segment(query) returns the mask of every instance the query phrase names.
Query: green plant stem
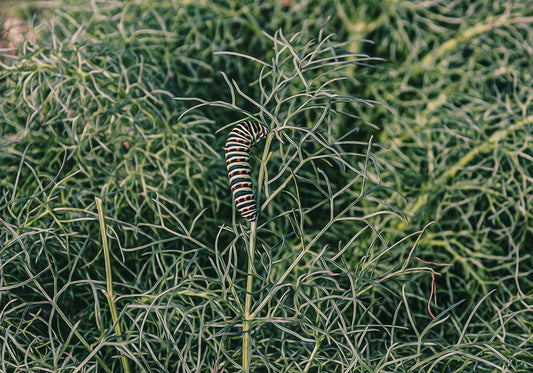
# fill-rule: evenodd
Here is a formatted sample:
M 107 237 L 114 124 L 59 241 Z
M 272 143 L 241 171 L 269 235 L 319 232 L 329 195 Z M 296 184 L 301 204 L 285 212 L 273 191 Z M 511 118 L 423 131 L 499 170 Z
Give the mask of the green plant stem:
M 249 368 L 251 355 L 250 332 L 250 324 L 251 322 L 250 315 L 252 299 L 253 281 L 254 256 L 255 250 L 256 228 L 258 222 L 254 221 L 251 224 L 249 248 L 248 259 L 247 280 L 243 327 L 243 345 L 242 362 L 243 372 L 248 372 Z
M 114 302 L 115 296 L 113 292 L 111 258 L 106 234 L 107 228 L 104 217 L 102 201 L 99 197 L 95 197 L 96 206 L 97 206 L 100 229 L 101 237 L 103 247 L 106 276 L 106 290 L 104 293 L 107 299 L 110 309 L 111 315 L 118 341 L 122 342 L 122 334 L 120 326 L 118 322 L 118 314 Z M 125 355 L 121 355 L 121 359 L 124 373 L 130 373 L 128 361 Z
M 257 221 L 252 221 L 250 227 L 250 233 L 248 249 L 247 282 L 244 313 L 243 328 L 243 341 L 242 364 L 242 369 L 244 373 L 249 372 L 249 368 L 251 359 L 250 328 L 251 322 L 255 316 L 251 314 L 253 283 L 254 261 L 257 230 Z M 261 188 L 266 172 L 266 162 L 269 157 L 269 151 L 270 145 L 274 136 L 274 133 L 270 133 L 266 138 L 260 170 L 258 178 L 257 189 L 257 200 L 261 194 Z

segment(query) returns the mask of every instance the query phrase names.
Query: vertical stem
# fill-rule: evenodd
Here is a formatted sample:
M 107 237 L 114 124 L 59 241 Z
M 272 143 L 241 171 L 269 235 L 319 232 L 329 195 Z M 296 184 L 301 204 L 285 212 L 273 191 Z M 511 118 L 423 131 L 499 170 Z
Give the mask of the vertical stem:
M 244 313 L 243 318 L 243 336 L 242 367 L 243 373 L 248 373 L 250 367 L 251 357 L 250 326 L 253 316 L 251 318 L 252 295 L 253 289 L 254 267 L 254 260 L 256 240 L 257 230 L 257 221 L 252 221 L 250 227 L 250 233 L 248 249 L 247 281 Z M 260 171 L 258 177 L 256 202 L 259 210 L 259 198 L 261 194 L 261 187 L 266 171 L 265 165 L 269 155 L 269 150 L 271 142 L 275 133 L 271 133 L 267 136 L 264 148 Z
M 242 362 L 243 372 L 248 373 L 251 357 L 250 330 L 250 319 L 253 285 L 254 258 L 256 235 L 256 221 L 251 223 L 250 236 L 247 272 L 247 281 L 245 303 L 243 326 L 243 343 Z
M 112 278 L 111 258 L 106 234 L 107 228 L 104 217 L 102 201 L 99 197 L 95 197 L 99 220 L 101 239 L 103 247 L 105 265 L 106 279 L 106 290 L 104 293 L 107 299 L 110 310 L 113 323 L 115 326 L 115 332 L 117 336 L 117 341 L 122 342 L 122 334 L 120 326 L 118 322 L 118 314 L 114 302 L 115 296 L 113 291 Z M 130 373 L 128 361 L 125 355 L 121 355 L 121 359 L 124 373 Z

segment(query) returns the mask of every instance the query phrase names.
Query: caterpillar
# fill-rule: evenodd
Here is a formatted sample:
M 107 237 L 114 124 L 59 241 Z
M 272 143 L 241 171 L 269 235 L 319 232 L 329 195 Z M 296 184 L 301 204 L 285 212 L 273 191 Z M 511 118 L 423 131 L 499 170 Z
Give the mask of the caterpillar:
M 257 218 L 257 207 L 252 187 L 251 171 L 249 161 L 250 148 L 259 141 L 266 135 L 267 131 L 266 127 L 259 123 L 254 121 L 245 121 L 237 124 L 231 131 L 226 141 L 225 152 L 226 165 L 228 172 L 228 177 L 236 207 L 242 217 L 249 221 L 255 221 Z

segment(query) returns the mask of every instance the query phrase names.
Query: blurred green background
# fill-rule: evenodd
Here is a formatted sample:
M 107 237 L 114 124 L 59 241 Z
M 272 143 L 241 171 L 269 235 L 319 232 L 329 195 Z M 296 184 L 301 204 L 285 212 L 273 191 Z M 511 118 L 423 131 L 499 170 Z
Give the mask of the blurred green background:
M 370 140 L 376 170 L 370 179 L 382 189 L 352 210 L 354 216 L 368 216 L 372 230 L 351 241 L 357 226 L 337 223 L 324 238 L 324 249 L 315 259 L 300 263 L 284 282 L 282 290 L 252 324 L 251 372 L 524 372 L 533 371 L 533 208 L 533 8 L 524 1 L 342 1 L 338 0 L 286 1 L 89 1 L 1 2 L 0 36 L 0 370 L 7 372 L 68 371 L 130 371 L 240 372 L 242 313 L 246 279 L 245 223 L 233 221 L 231 194 L 228 187 L 222 148 L 229 128 L 223 126 L 243 118 L 242 113 L 209 105 L 182 115 L 194 102 L 174 98 L 195 97 L 209 102 L 232 101 L 224 74 L 254 100 L 265 95 L 259 82 L 263 66 L 244 55 L 270 64 L 279 54 L 271 37 L 279 31 L 303 53 L 326 35 L 361 60 L 335 73 L 346 79 L 335 83 L 336 94 L 361 99 L 361 104 L 339 105 L 328 127 L 340 136 L 359 126 L 353 151 L 364 153 Z M 275 201 L 261 216 L 258 245 L 255 299 L 264 299 L 287 266 L 281 261 L 297 252 L 297 242 L 291 240 L 292 223 L 272 215 L 291 208 Z M 101 230 L 110 242 L 113 284 L 118 322 L 106 302 L 107 280 Z M 312 118 L 279 118 L 287 125 L 313 127 Z M 239 95 L 235 105 L 256 115 L 259 110 Z M 306 229 L 308 238 L 320 232 L 318 212 Z M 95 197 L 102 198 L 107 227 L 99 222 Z M 335 191 L 346 185 L 345 177 L 328 175 Z M 337 260 L 336 254 L 346 243 L 351 257 Z M 357 193 L 340 195 L 348 204 Z

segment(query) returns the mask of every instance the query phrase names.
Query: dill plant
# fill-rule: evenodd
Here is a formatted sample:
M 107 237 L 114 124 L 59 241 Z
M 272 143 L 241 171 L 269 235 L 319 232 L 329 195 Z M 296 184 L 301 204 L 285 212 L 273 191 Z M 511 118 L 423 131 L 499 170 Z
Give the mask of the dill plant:
M 228 102 L 186 98 L 179 100 L 200 102 L 183 114 L 183 121 L 189 115 L 207 107 L 234 112 L 241 118 L 218 130 L 226 132 L 239 120 L 259 120 L 271 129 L 263 146 L 256 146 L 255 170 L 260 210 L 259 219 L 248 226 L 237 216 L 232 225 L 222 227 L 216 244 L 221 255 L 218 272 L 232 277 L 225 280 L 226 292 L 233 291 L 240 321 L 235 325 L 242 328 L 233 344 L 240 346 L 231 358 L 233 369 L 240 367 L 245 371 L 313 371 L 318 368 L 330 371 L 346 371 L 365 364 L 363 354 L 373 354 L 370 335 L 374 332 L 388 333 L 390 326 L 380 320 L 372 305 L 384 296 L 376 290 L 392 281 L 404 281 L 414 274 L 425 272 L 424 268 L 411 268 L 410 256 L 399 266 L 387 269 L 380 264 L 393 248 L 372 223 L 376 217 L 387 213 L 401 219 L 402 211 L 381 202 L 379 193 L 394 194 L 394 190 L 381 183 L 378 164 L 371 151 L 380 145 L 358 138 L 353 107 L 360 105 L 375 106 L 377 102 L 340 94 L 338 89 L 352 79 L 345 74 L 355 65 L 370 62 L 374 58 L 346 51 L 349 43 L 336 43 L 323 27 L 314 39 L 309 29 L 304 29 L 288 38 L 280 31 L 269 37 L 273 50 L 272 58 L 265 61 L 238 52 L 222 51 L 216 53 L 262 66 L 257 77 L 248 86 L 261 94 L 258 98 L 250 97 L 236 81 L 223 74 L 228 86 Z M 241 363 L 234 359 L 240 354 Z M 351 129 L 343 133 L 342 127 Z
M 21 45 L 17 56 L 0 52 L 0 371 L 238 371 L 365 371 L 526 372 L 531 370 L 531 255 L 526 251 L 532 236 L 531 215 L 531 12 L 524 2 L 488 1 L 372 2 L 322 1 L 298 2 L 228 1 L 93 1 L 35 2 L 46 8 L 32 21 L 36 38 Z M 253 168 L 262 210 L 257 226 L 234 218 L 221 148 L 232 123 L 252 117 L 271 127 L 270 137 L 254 150 Z M 192 102 L 174 97 L 202 97 L 201 108 L 185 112 Z M 405 224 L 398 206 L 405 208 L 410 224 Z M 356 96 L 387 102 L 390 108 Z

